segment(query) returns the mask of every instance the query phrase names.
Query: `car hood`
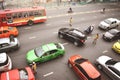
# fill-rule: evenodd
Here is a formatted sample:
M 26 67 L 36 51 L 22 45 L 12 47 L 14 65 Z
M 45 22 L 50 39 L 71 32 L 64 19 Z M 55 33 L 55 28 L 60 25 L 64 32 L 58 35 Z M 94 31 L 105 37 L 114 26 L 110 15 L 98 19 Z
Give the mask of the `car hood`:
M 80 55 L 74 55 L 70 57 L 69 60 L 73 62 L 77 59 L 82 58 Z
M 105 65 L 105 64 L 108 60 L 113 59 L 109 57 L 104 55 L 99 57 L 98 57 L 96 61 L 101 64 Z
M 113 35 L 108 32 L 107 32 L 103 35 L 106 37 L 112 38 L 114 35 Z
M 30 63 L 37 59 L 38 57 L 35 55 L 34 50 L 32 50 L 28 52 L 26 56 L 28 62 L 30 62 Z
M 119 49 L 120 49 L 120 43 L 119 42 L 115 42 L 117 43 L 114 43 L 114 46 Z

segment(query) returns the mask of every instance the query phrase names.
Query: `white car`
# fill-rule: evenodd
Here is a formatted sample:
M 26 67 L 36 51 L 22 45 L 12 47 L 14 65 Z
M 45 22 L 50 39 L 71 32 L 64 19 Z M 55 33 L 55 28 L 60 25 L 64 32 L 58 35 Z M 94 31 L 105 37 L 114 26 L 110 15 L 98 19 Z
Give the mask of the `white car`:
M 12 68 L 12 62 L 9 56 L 5 53 L 0 53 L 0 71 L 5 71 L 13 69 Z
M 99 26 L 98 26 L 100 29 L 107 30 L 118 27 L 120 24 L 120 20 L 119 20 L 115 18 L 107 18 L 109 19 L 105 19 L 105 20 L 100 22 Z
M 0 38 L 0 52 L 7 52 L 12 51 L 18 49 L 19 49 L 20 45 L 18 39 L 13 37 L 9 38 L 10 37 L 6 38 Z
M 96 59 L 96 65 L 99 69 L 103 71 L 113 80 L 120 80 L 120 61 L 115 60 L 110 57 L 103 55 L 104 56 L 100 56 L 100 57 Z

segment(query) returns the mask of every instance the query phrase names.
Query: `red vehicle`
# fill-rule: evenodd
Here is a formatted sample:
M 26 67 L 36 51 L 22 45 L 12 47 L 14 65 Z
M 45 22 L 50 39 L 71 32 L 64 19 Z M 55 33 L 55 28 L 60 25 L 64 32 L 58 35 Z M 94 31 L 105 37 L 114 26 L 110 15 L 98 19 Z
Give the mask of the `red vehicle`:
M 4 26 L 5 27 L 0 27 L 0 38 L 3 38 L 13 36 L 15 37 L 18 36 L 18 31 L 16 27 L 12 27 Z
M 26 67 L 24 68 L 11 70 L 10 71 L 1 73 L 0 80 L 35 80 L 35 78 L 31 68 L 30 67 Z
M 45 22 L 47 19 L 46 15 L 46 11 L 44 7 L 34 7 L 30 8 L 22 8 L 9 10 L 9 9 L 4 10 L 0 10 L 0 26 L 14 26 L 29 25 L 33 25 L 34 23 Z
M 88 61 L 88 59 L 83 58 L 79 55 L 74 55 L 70 57 L 68 61 L 69 67 L 70 67 L 75 71 L 78 76 L 79 76 L 80 80 L 101 80 L 101 75 L 99 71 Z

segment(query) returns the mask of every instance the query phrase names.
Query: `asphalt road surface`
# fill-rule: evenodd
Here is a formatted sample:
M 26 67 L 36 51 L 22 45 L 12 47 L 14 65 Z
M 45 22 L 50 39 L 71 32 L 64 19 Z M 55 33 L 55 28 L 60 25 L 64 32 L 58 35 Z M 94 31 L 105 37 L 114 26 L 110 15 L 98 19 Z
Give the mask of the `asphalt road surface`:
M 113 17 L 116 18 L 120 19 L 120 6 L 116 4 L 87 4 L 87 5 L 72 7 L 74 12 L 73 14 L 67 14 L 68 7 L 63 7 L 51 9 L 47 10 L 47 13 L 48 19 L 45 23 L 35 24 L 32 26 L 27 26 L 17 27 L 19 31 L 19 35 L 18 38 L 20 42 L 21 46 L 19 50 L 17 51 L 11 52 L 7 54 L 11 57 L 13 64 L 13 68 L 19 68 L 23 67 L 28 66 L 26 62 L 26 57 L 25 59 L 26 54 L 29 50 L 33 49 L 43 44 L 46 44 L 52 42 L 59 42 L 63 44 L 65 48 L 65 55 L 62 57 L 37 65 L 37 74 L 36 76 L 37 80 L 79 80 L 79 79 L 75 73 L 74 74 L 73 70 L 68 67 L 67 62 L 69 57 L 75 54 L 79 54 L 85 58 L 89 59 L 94 65 L 96 58 L 102 55 L 107 55 L 111 57 L 120 61 L 120 55 L 119 55 L 115 53 L 111 50 L 111 47 L 115 41 L 113 42 L 107 42 L 102 39 L 102 34 L 105 32 L 100 30 L 99 31 L 98 26 L 99 22 L 107 18 Z M 69 18 L 72 17 L 73 17 L 73 25 L 72 27 L 80 29 L 82 31 L 84 31 L 87 27 L 91 25 L 95 26 L 95 28 L 92 34 L 90 35 L 88 35 L 87 41 L 86 41 L 84 46 L 80 47 L 77 47 L 72 44 L 72 43 L 62 39 L 59 39 L 57 34 L 58 30 L 62 27 L 69 27 Z M 92 45 L 93 37 L 96 33 L 99 33 L 100 34 L 100 38 L 98 40 L 96 45 Z M 110 78 L 100 71 L 102 75 L 102 80 L 110 80 Z M 101 11 L 104 6 L 106 9 L 106 10 L 105 14 L 101 14 Z

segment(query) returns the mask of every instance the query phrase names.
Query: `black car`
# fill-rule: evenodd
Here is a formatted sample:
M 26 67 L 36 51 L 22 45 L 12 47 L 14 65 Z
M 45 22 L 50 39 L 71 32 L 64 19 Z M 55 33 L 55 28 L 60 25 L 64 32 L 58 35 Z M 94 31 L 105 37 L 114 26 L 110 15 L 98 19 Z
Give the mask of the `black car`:
M 59 29 L 59 30 L 58 34 L 59 38 L 63 38 L 68 40 L 74 43 L 75 46 L 78 46 L 83 45 L 87 37 L 86 36 L 84 33 L 77 29 L 71 28 L 63 28 Z
M 103 35 L 103 39 L 109 41 L 111 41 L 116 40 L 120 38 L 120 31 L 116 29 L 112 29 L 108 31 L 104 34 Z

